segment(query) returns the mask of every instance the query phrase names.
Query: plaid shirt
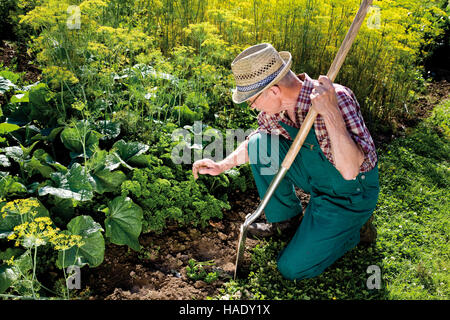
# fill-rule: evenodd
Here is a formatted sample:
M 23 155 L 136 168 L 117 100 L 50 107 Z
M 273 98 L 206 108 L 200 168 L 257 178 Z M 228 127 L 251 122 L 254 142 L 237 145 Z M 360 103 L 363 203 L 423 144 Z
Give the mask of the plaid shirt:
M 364 122 L 357 99 L 349 88 L 338 84 L 333 84 L 337 97 L 338 105 L 346 125 L 348 131 L 353 140 L 360 146 L 364 153 L 364 160 L 360 168 L 360 172 L 366 172 L 374 168 L 377 162 L 377 156 L 373 140 Z M 286 124 L 299 129 L 311 106 L 310 94 L 314 88 L 314 84 L 318 84 L 318 81 L 310 78 L 305 72 L 296 76 L 304 82 L 302 86 L 295 109 L 296 121 L 295 123 L 291 120 L 286 112 L 269 115 L 264 112 L 260 112 L 258 116 L 258 122 L 259 126 L 257 130 L 251 133 L 248 137 L 259 132 L 264 132 L 268 134 L 274 134 L 281 135 L 287 139 L 292 140 L 288 133 L 277 121 L 281 121 Z M 314 122 L 315 132 L 321 149 L 328 160 L 334 165 L 330 139 L 322 116 L 318 115 Z

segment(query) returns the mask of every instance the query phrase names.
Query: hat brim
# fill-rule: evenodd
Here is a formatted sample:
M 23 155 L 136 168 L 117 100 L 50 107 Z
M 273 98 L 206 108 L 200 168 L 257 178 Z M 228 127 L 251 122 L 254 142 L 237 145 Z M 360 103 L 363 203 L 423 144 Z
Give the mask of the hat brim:
M 290 52 L 284 51 L 279 52 L 280 56 L 284 62 L 284 67 L 276 77 L 268 84 L 265 87 L 256 89 L 251 91 L 242 92 L 237 90 L 237 88 L 233 89 L 232 99 L 234 103 L 239 104 L 244 102 L 250 99 L 258 94 L 264 90 L 274 85 L 286 75 L 289 71 L 292 64 L 292 57 Z

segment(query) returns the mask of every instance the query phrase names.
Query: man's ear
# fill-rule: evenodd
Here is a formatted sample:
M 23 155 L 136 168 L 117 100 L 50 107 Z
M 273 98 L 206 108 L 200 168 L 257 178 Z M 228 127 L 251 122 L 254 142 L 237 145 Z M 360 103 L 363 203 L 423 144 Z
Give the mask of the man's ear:
M 269 90 L 277 97 L 281 94 L 281 90 L 280 86 L 276 84 L 277 85 L 273 85 L 272 88 L 271 86 Z

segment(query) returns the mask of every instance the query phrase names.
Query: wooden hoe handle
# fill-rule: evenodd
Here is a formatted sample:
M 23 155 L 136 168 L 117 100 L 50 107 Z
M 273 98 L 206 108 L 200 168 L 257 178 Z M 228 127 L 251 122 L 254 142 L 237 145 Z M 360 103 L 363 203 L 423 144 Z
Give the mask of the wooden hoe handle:
M 343 41 L 331 66 L 326 76 L 333 82 L 337 75 L 355 38 L 371 5 L 373 0 L 363 0 L 361 5 Z M 300 128 L 298 133 L 285 158 L 281 165 L 284 168 L 288 170 L 292 164 L 305 140 L 318 114 L 315 109 L 311 107 Z

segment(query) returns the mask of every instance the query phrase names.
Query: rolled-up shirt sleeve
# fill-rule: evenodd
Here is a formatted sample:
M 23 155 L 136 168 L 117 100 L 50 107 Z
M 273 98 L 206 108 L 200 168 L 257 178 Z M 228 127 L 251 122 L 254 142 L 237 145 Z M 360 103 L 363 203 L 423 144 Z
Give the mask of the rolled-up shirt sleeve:
M 376 165 L 377 157 L 374 142 L 366 126 L 361 113 L 360 106 L 355 96 L 351 90 L 344 86 L 338 85 L 335 87 L 339 107 L 348 131 L 350 135 L 355 142 L 360 147 L 364 154 L 364 160 L 360 168 L 361 172 L 369 171 L 371 169 Z

